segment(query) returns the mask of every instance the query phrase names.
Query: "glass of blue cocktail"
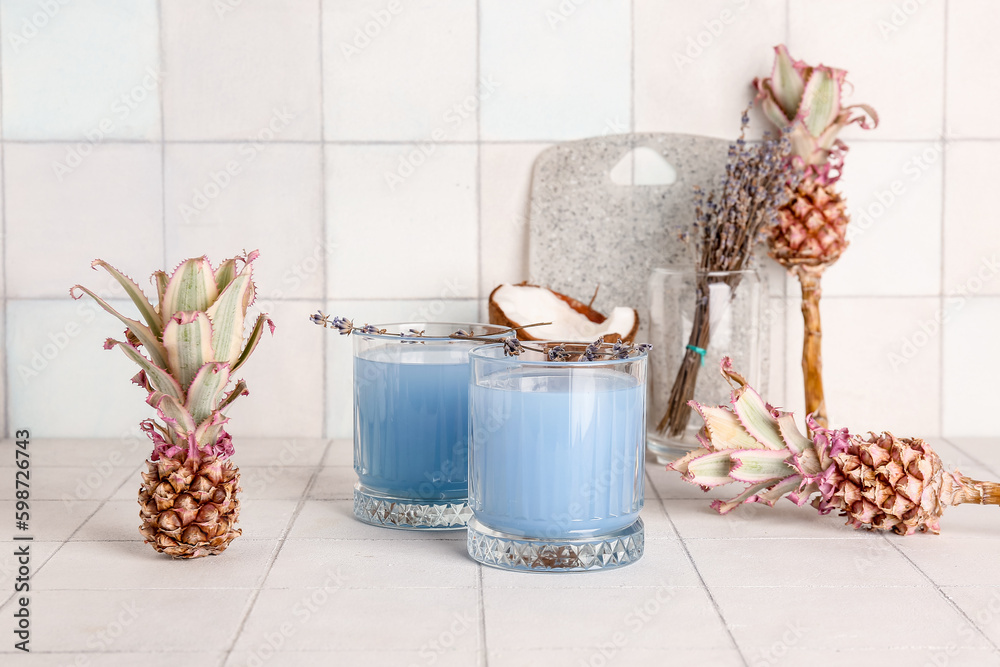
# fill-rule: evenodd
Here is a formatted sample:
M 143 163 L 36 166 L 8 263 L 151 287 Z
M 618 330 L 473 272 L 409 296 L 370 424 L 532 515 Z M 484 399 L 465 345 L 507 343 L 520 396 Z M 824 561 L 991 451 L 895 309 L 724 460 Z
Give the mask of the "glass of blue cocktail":
M 470 403 L 471 423 L 469 501 L 474 517 L 469 521 L 468 548 L 471 556 L 484 564 L 513 570 L 565 571 L 610 568 L 634 562 L 643 552 L 643 528 L 639 513 L 643 505 L 647 352 L 640 351 L 624 358 L 600 358 L 588 361 L 580 354 L 568 355 L 569 360 L 554 361 L 543 351 L 523 350 L 519 356 L 506 356 L 502 345 L 483 345 L 471 351 Z
M 479 338 L 498 338 L 510 329 L 491 325 L 458 323 L 395 323 L 366 327 L 371 333 L 354 329 L 354 465 L 358 478 L 354 493 L 354 515 L 366 523 L 396 528 L 434 530 L 463 528 L 472 512 L 468 509 L 469 350 L 483 342 L 454 338 L 457 331 Z

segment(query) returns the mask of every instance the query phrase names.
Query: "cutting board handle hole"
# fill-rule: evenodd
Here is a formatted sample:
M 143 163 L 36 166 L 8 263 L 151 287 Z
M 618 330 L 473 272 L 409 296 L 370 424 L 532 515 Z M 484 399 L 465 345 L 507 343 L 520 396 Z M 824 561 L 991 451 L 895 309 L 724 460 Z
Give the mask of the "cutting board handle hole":
M 612 183 L 622 186 L 655 186 L 672 185 L 677 179 L 677 173 L 675 169 L 657 150 L 644 146 L 640 146 L 628 151 L 609 172 L 609 176 Z

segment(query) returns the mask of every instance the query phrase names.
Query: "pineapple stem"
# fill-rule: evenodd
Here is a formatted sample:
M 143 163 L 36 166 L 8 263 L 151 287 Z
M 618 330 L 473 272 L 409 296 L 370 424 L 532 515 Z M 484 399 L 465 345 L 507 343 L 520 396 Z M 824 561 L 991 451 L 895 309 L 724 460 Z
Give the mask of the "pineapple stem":
M 955 505 L 967 503 L 986 505 L 1000 505 L 1000 484 L 995 482 L 981 481 L 962 476 L 957 478 L 958 486 L 952 502 Z
M 811 415 L 820 426 L 826 427 L 828 423 L 827 418 L 822 376 L 822 353 L 821 349 L 822 335 L 820 315 L 821 278 L 824 267 L 797 265 L 794 270 L 800 282 L 802 294 L 801 309 L 804 321 L 804 334 L 802 364 L 805 391 L 806 413 Z

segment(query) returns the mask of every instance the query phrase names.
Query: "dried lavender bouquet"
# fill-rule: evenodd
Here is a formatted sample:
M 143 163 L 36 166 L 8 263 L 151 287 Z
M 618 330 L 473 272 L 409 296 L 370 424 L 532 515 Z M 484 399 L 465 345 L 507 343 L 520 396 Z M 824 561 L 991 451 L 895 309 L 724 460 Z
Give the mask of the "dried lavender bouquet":
M 687 347 L 669 396 L 665 413 L 657 425 L 658 432 L 673 438 L 684 436 L 692 410 L 688 403 L 693 397 L 700 367 L 710 340 L 710 282 L 727 282 L 733 294 L 741 279 L 738 273 L 727 276 L 709 276 L 710 273 L 739 271 L 748 268 L 754 244 L 761 239 L 764 230 L 775 223 L 778 209 L 788 201 L 787 189 L 790 176 L 786 165 L 790 147 L 789 139 L 765 134 L 762 142 L 752 143 L 745 140 L 749 118 L 745 110 L 741 120 L 741 133 L 736 142 L 730 145 L 725 172 L 717 189 L 707 194 L 699 188 L 695 188 L 695 222 L 680 234 L 682 240 L 693 244 L 697 259 L 696 305 L 692 328 Z

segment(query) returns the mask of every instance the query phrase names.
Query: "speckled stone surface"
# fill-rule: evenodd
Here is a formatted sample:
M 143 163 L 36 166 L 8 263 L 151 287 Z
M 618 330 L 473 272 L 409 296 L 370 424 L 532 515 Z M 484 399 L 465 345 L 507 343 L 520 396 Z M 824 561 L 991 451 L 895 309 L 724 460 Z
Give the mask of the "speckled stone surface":
M 679 230 L 694 218 L 693 186 L 712 187 L 723 173 L 729 141 L 723 139 L 681 134 L 644 133 L 599 137 L 556 145 L 543 152 L 536 161 L 533 172 L 530 217 L 529 267 L 531 280 L 586 302 L 600 283 L 600 290 L 594 305 L 603 313 L 616 306 L 633 306 L 642 314 L 648 307 L 646 289 L 651 267 L 692 262 L 689 248 L 677 238 Z M 649 147 L 663 156 L 676 172 L 676 180 L 670 185 L 620 185 L 612 181 L 610 171 L 636 147 Z

